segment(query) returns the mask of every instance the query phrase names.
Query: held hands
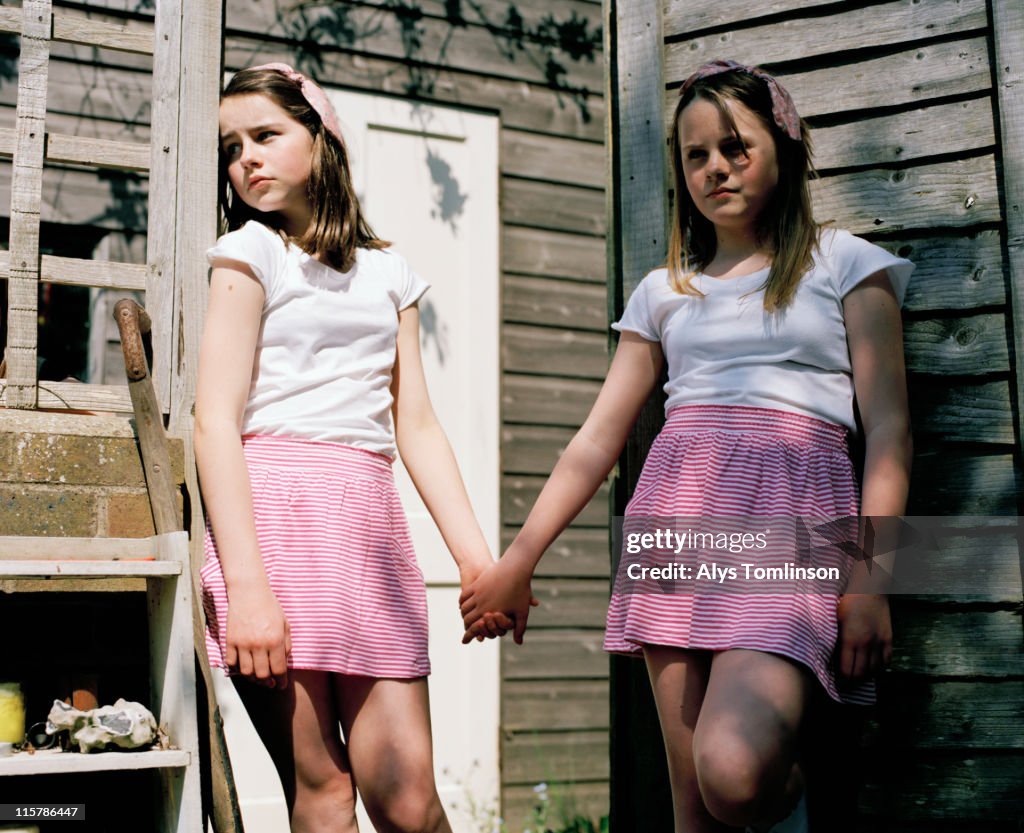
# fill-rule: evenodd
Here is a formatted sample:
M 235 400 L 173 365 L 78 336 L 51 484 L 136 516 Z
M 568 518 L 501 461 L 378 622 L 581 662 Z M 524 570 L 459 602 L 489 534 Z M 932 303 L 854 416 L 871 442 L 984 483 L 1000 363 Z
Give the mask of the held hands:
M 463 583 L 463 591 L 460 597 L 460 608 L 466 630 L 463 639 L 464 644 L 475 638 L 480 639 L 484 636 L 501 636 L 514 625 L 513 639 L 518 644 L 522 644 L 530 607 L 539 605 L 539 601 L 532 594 L 531 586 L 532 570 L 520 566 L 507 552 L 502 558 L 468 586 Z
M 486 613 L 481 621 L 482 626 L 468 639 L 466 634 L 461 642 L 466 645 L 474 636 L 478 642 L 482 642 L 486 638 L 503 637 L 515 624 L 508 616 L 499 612 Z M 459 566 L 461 590 L 460 599 L 460 604 L 470 588 L 479 577 L 496 564 L 488 554 L 488 556 L 468 561 Z
M 287 658 L 292 649 L 289 626 L 279 602 L 268 585 L 229 598 L 225 662 L 251 681 L 270 688 L 287 688 Z
M 886 595 L 864 594 L 847 594 L 840 598 L 838 608 L 839 638 L 836 653 L 839 673 L 851 681 L 858 681 L 881 671 L 890 663 L 892 651 L 892 627 L 888 599 Z

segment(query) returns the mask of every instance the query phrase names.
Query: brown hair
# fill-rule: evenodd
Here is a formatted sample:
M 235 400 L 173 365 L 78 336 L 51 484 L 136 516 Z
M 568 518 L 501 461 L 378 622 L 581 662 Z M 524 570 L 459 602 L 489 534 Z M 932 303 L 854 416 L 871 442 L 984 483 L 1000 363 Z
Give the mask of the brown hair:
M 246 69 L 235 74 L 221 95 L 221 100 L 235 96 L 258 94 L 264 95 L 307 129 L 313 138 L 311 170 L 307 185 L 307 193 L 312 209 L 311 224 L 303 235 L 292 240 L 303 250 L 342 272 L 352 268 L 357 248 L 383 249 L 391 244 L 376 237 L 363 215 L 351 179 L 347 150 L 342 140 L 326 130 L 319 116 L 306 100 L 297 84 L 275 69 Z M 255 220 L 275 229 L 287 240 L 287 236 L 276 214 L 256 211 L 247 205 L 234 191 L 227 176 L 227 160 L 222 150 L 219 163 L 221 205 L 227 230 L 237 229 L 250 220 Z
M 746 151 L 727 104 L 728 99 L 742 103 L 760 119 L 774 139 L 779 170 L 778 183 L 769 201 L 761 212 L 757 229 L 758 243 L 770 251 L 772 259 L 768 277 L 763 285 L 765 309 L 772 312 L 783 308 L 790 302 L 802 277 L 813 266 L 813 252 L 818 243 L 819 225 L 814 221 L 809 185 L 812 150 L 807 124 L 800 119 L 800 140 L 791 139 L 774 121 L 770 91 L 764 81 L 745 71 L 727 71 L 696 80 L 679 98 L 672 120 L 670 147 L 675 194 L 667 262 L 672 286 L 679 294 L 704 295 L 690 284 L 695 273 L 707 267 L 716 254 L 717 242 L 714 226 L 695 206 L 688 191 L 682 166 L 678 116 L 698 96 L 716 107 L 742 147 Z

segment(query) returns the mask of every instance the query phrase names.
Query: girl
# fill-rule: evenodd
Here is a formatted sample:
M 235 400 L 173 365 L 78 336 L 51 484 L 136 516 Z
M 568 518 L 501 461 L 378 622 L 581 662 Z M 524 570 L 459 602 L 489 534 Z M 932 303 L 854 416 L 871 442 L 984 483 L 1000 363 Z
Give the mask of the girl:
M 701 518 L 751 515 L 817 519 L 899 515 L 905 510 L 911 450 L 899 304 L 913 265 L 845 232 L 822 228 L 812 219 L 809 189 L 810 147 L 807 129 L 782 86 L 765 71 L 718 60 L 701 68 L 684 83 L 674 117 L 671 140 L 676 201 L 667 267 L 650 272 L 632 295 L 616 328 L 622 333 L 609 373 L 590 415 L 559 461 L 520 533 L 498 563 L 474 583 L 461 601 L 468 637 L 491 631 L 490 610 L 512 614 L 517 642 L 525 630 L 532 572 L 546 548 L 589 500 L 618 459 L 629 431 L 668 360 L 667 421 L 648 455 L 625 520 Z M 666 745 L 678 833 L 775 822 L 791 811 L 803 787 L 796 752 L 801 717 L 816 684 L 837 701 L 864 703 L 873 700 L 870 676 L 890 660 L 891 627 L 886 597 L 867 591 L 865 561 L 858 562 L 841 599 L 836 584 L 806 592 L 736 592 L 691 581 L 673 593 L 638 588 L 630 593 L 624 554 L 608 613 L 605 646 L 610 651 L 644 655 Z M 859 500 L 846 434 L 855 430 L 854 393 L 859 407 L 866 453 Z
M 222 95 L 219 130 L 227 232 L 207 254 L 211 265 L 209 308 L 200 354 L 195 437 L 196 454 L 210 525 L 202 577 L 211 663 L 227 668 L 282 777 L 293 831 L 355 831 L 355 784 L 379 831 L 450 831 L 434 785 L 426 676 L 429 672 L 425 587 L 390 470 L 396 446 L 457 563 L 464 588 L 493 562 L 466 495 L 452 451 L 431 407 L 420 360 L 417 301 L 428 287 L 366 224 L 352 186 L 344 143 L 332 107 L 317 84 L 284 64 L 269 64 L 236 73 Z

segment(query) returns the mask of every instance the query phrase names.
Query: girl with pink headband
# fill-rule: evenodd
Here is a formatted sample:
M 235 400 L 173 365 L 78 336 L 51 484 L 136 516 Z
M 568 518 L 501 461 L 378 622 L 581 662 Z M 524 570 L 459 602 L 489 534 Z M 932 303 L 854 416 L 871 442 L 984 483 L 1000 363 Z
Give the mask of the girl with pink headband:
M 867 704 L 875 698 L 872 678 L 891 658 L 891 626 L 887 601 L 870 583 L 866 560 L 851 559 L 830 539 L 806 531 L 847 530 L 857 545 L 858 516 L 899 516 L 906 509 L 911 447 L 899 308 L 913 265 L 866 241 L 814 221 L 808 184 L 811 152 L 808 129 L 781 83 L 761 69 L 719 60 L 701 67 L 683 84 L 672 121 L 670 144 L 675 197 L 667 264 L 644 277 L 614 327 L 621 335 L 606 381 L 583 427 L 566 448 L 519 534 L 497 564 L 475 582 L 461 600 L 467 637 L 501 631 L 488 611 L 503 611 L 515 620 L 515 639 L 520 642 L 529 615 L 531 577 L 542 554 L 590 499 L 618 460 L 634 422 L 667 364 L 666 417 L 626 511 L 623 549 L 607 615 L 605 650 L 645 659 L 668 755 L 677 833 L 702 833 L 740 828 L 763 829 L 789 815 L 785 830 L 799 829 L 796 805 L 805 782 L 798 755 L 802 716 L 817 689 L 840 703 Z M 858 434 L 864 444 L 863 472 L 858 484 L 848 440 Z M 769 564 L 793 579 L 760 584 Z M 657 537 L 665 526 L 678 534 L 670 547 Z
M 332 106 L 318 84 L 285 64 L 269 64 L 236 73 L 223 93 L 220 109 L 222 201 L 227 232 L 207 254 L 211 267 L 209 307 L 201 348 L 196 406 L 195 447 L 208 523 L 202 581 L 210 662 L 228 671 L 281 776 L 293 831 L 342 833 L 356 831 L 356 785 L 377 830 L 450 832 L 434 781 L 427 685 L 429 670 L 425 586 L 391 472 L 397 450 L 456 561 L 464 589 L 493 562 L 470 504 L 449 444 L 433 412 L 421 365 L 418 301 L 429 286 L 368 226 L 353 188 L 345 144 Z

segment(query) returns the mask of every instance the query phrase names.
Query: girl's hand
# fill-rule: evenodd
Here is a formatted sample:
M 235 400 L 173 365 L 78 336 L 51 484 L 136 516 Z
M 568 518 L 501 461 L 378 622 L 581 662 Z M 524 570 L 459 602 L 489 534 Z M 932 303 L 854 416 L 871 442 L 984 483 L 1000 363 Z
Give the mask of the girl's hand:
M 468 588 L 464 588 L 459 600 L 466 631 L 463 638 L 464 644 L 479 636 L 488 634 L 488 618 L 496 612 L 502 615 L 509 626 L 514 626 L 513 639 L 518 644 L 522 644 L 530 607 L 539 605 L 539 601 L 532 594 L 531 585 L 532 571 L 518 567 L 513 560 L 505 556 L 477 578 Z M 507 620 L 508 616 L 515 622 Z
M 888 597 L 884 595 L 858 594 L 847 594 L 840 598 L 838 608 L 839 636 L 837 648 L 839 674 L 852 681 L 858 681 L 883 670 L 891 662 L 892 646 L 892 629 Z
M 238 672 L 252 681 L 270 688 L 284 689 L 287 685 L 287 658 L 292 649 L 289 626 L 279 602 L 268 585 L 229 599 L 226 645 L 227 651 L 226 661 L 229 667 L 237 668 Z
M 477 620 L 477 625 L 473 632 L 477 642 L 482 642 L 486 638 L 502 637 L 514 627 L 514 622 L 502 612 L 487 612 Z M 487 556 L 463 562 L 459 567 L 461 588 L 460 603 L 478 577 L 494 566 L 495 562 L 488 554 Z M 464 638 L 463 644 L 470 641 Z

